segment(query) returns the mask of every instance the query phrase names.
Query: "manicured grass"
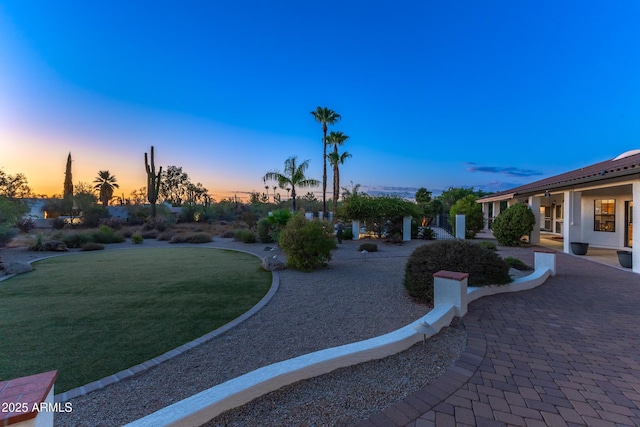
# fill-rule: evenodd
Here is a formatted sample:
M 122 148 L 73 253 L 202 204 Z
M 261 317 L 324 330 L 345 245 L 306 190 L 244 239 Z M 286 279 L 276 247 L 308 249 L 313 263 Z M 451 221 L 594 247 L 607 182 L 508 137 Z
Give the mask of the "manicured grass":
M 259 260 L 251 255 L 236 252 L 202 248 L 155 248 L 140 250 L 124 250 L 83 253 L 47 259 L 34 264 L 34 271 L 0 282 L 0 381 L 55 369 L 60 370 L 55 391 L 60 393 L 118 372 L 168 351 L 217 328 L 244 313 L 265 295 L 271 285 L 271 274 L 261 269 Z

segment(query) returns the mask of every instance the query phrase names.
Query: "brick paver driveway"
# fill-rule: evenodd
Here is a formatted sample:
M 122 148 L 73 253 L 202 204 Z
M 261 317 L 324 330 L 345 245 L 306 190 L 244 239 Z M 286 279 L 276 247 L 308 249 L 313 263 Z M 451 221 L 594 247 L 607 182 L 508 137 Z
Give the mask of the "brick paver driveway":
M 457 426 L 595 426 L 640 426 L 640 275 L 587 261 L 581 258 L 558 253 L 558 274 L 536 289 L 520 293 L 491 296 L 473 302 L 463 320 L 469 334 L 468 348 L 459 361 L 440 379 L 413 395 L 362 423 L 362 425 Z

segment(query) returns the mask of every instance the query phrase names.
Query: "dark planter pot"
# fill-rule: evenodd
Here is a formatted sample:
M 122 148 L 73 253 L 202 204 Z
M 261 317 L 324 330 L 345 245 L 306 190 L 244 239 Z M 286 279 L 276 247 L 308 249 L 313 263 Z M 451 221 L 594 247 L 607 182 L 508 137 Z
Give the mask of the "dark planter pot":
M 578 242 L 570 242 L 571 252 L 576 255 L 586 255 L 587 253 L 589 244 L 588 243 Z
M 620 265 L 625 268 L 632 268 L 632 252 L 628 251 L 617 251 L 617 254 Z

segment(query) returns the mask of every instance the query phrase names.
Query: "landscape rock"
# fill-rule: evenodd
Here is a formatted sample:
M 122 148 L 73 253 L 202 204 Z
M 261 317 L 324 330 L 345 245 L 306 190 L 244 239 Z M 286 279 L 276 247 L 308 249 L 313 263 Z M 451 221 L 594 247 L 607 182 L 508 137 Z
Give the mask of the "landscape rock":
M 269 271 L 273 271 L 284 270 L 285 268 L 285 264 L 275 256 L 271 257 L 264 257 L 262 261 L 262 266 L 265 270 Z
M 32 271 L 33 269 L 32 265 L 28 263 L 20 262 L 8 261 L 3 264 L 5 274 L 18 274 Z
M 48 251 L 60 251 L 60 252 L 64 251 L 68 251 L 68 249 L 64 242 L 59 241 L 55 240 L 51 240 L 51 241 L 45 243 L 45 249 Z

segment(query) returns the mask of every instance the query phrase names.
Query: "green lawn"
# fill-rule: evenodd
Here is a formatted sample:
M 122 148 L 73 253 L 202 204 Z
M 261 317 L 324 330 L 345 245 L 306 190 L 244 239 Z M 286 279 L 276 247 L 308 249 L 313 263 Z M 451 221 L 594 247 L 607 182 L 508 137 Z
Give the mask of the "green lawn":
M 155 248 L 147 249 L 89 252 L 48 259 L 34 263 L 34 271 L 0 282 L 0 381 L 55 369 L 60 373 L 55 387 L 58 393 L 89 383 L 152 358 L 215 329 L 244 313 L 265 295 L 271 285 L 271 274 L 261 269 L 259 260 L 254 256 L 236 252 L 202 248 Z

